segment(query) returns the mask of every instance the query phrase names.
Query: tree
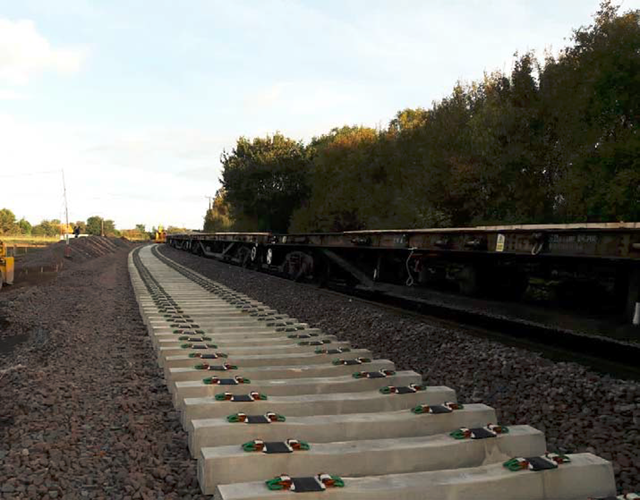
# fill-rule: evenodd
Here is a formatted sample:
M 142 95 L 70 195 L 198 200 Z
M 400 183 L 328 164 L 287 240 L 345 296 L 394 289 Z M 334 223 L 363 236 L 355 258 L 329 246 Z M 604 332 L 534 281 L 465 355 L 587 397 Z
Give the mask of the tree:
M 78 227 L 80 231 L 81 234 L 85 234 L 87 233 L 86 222 L 84 221 L 76 221 L 73 225 L 74 227 Z
M 144 240 L 149 239 L 150 235 L 147 233 L 145 224 L 136 224 L 135 229 L 128 229 L 119 231 L 120 234 L 125 237 L 132 240 Z
M 537 222 L 553 218 L 552 166 L 549 161 L 544 124 L 544 110 L 541 105 L 537 80 L 534 75 L 536 68 L 534 54 L 528 53 L 516 59 L 512 73 L 508 76 L 498 73 L 486 75 L 483 82 L 471 90 L 470 113 L 467 122 L 469 144 L 465 154 L 466 158 L 463 170 L 454 169 L 455 176 L 451 180 L 451 187 L 462 196 L 458 203 L 464 203 L 465 209 L 463 223 L 480 224 Z
M 227 231 L 232 225 L 232 220 L 230 216 L 230 208 L 229 204 L 226 200 L 226 194 L 224 188 L 220 188 L 216 193 L 211 209 L 208 209 L 205 216 L 203 230 L 206 232 L 212 232 Z
M 405 110 L 399 111 L 389 124 L 389 131 L 391 132 L 400 133 L 420 127 L 424 125 L 428 119 L 430 112 L 422 108 L 410 109 L 412 108 L 406 108 Z
M 104 221 L 102 217 L 96 216 L 92 216 L 87 219 L 86 224 L 86 230 L 87 234 L 99 236 L 102 235 Z
M 222 182 L 235 224 L 234 228 L 248 230 L 272 230 L 278 232 L 286 232 L 293 212 L 307 198 L 310 191 L 309 184 L 309 163 L 308 151 L 302 143 L 276 133 L 275 135 L 249 140 L 243 137 L 239 138 L 235 147 L 231 152 L 223 152 L 221 159 L 223 165 Z
M 44 236 L 53 237 L 61 235 L 61 228 L 60 221 L 56 219 L 50 220 L 43 220 L 32 228 L 31 234 L 35 236 Z
M 402 109 L 382 131 L 356 125 L 336 128 L 305 145 L 279 135 L 262 139 L 239 139 L 233 151 L 222 155 L 224 195 L 235 229 L 305 232 L 522 223 L 640 220 L 640 36 L 640 10 L 622 13 L 608 0 L 602 3 L 592 25 L 574 30 L 572 41 L 556 58 L 548 56 L 541 62 L 530 52 L 514 56 L 514 67 L 509 73 L 493 72 L 472 83 L 457 83 L 450 94 L 426 108 Z M 224 227 L 219 218 L 222 207 L 216 207 L 205 219 L 205 228 Z
M 374 129 L 357 126 L 336 128 L 327 134 L 314 139 L 309 147 L 313 155 L 312 191 L 309 201 L 293 215 L 292 232 L 312 231 L 340 231 L 365 228 L 367 215 L 376 208 L 370 208 L 372 203 L 379 207 L 378 201 L 382 202 L 382 195 L 377 188 L 384 175 L 384 170 L 372 168 L 378 135 Z
M 640 183 L 638 177 L 638 128 L 640 124 L 640 96 L 637 90 L 640 79 L 640 11 L 631 11 L 620 15 L 617 8 L 607 1 L 602 3 L 593 25 L 576 30 L 573 37 L 574 45 L 565 49 L 557 60 L 549 59 L 541 79 L 541 86 L 546 104 L 555 123 L 554 152 L 558 162 L 554 185 L 559 219 L 567 221 L 594 221 L 629 220 L 637 218 L 640 199 Z
M 166 233 L 169 234 L 189 233 L 190 231 L 184 227 L 168 226 L 166 229 Z
M 104 234 L 104 236 L 111 237 L 119 237 L 120 235 L 119 231 L 116 229 L 114 221 L 109 219 L 105 219 L 103 224 Z
M 119 232 L 116 228 L 113 220 L 105 219 L 99 216 L 92 216 L 87 219 L 86 226 L 86 230 L 87 234 L 92 235 L 98 236 L 102 235 L 110 237 L 116 237 L 121 236 Z
M 144 230 L 140 230 L 146 227 L 142 224 L 137 224 L 134 229 L 124 229 L 119 231 L 120 235 L 130 240 L 137 240 L 135 241 L 148 240 L 150 235 Z
M 24 217 L 19 220 L 17 224 L 20 230 L 20 234 L 30 235 L 32 230 L 32 226 Z
M 15 227 L 16 222 L 16 218 L 13 212 L 8 209 L 4 208 L 0 210 L 0 235 L 7 234 L 11 234 Z

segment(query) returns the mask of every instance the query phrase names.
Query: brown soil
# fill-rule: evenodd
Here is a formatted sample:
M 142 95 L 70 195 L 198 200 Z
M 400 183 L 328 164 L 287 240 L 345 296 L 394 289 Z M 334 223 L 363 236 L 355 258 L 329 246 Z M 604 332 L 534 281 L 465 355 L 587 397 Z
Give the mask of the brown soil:
M 66 242 L 61 241 L 40 249 L 34 250 L 18 258 L 16 264 L 19 271 L 26 269 L 36 269 L 43 266 L 47 271 L 58 267 L 59 269 L 71 267 L 78 264 L 107 254 L 112 253 L 118 249 L 126 248 L 130 248 L 130 243 L 122 239 L 93 236 L 78 238 L 70 238 L 68 254 L 65 258 Z
M 119 249 L 131 248 L 131 244 L 125 239 L 92 236 L 79 238 L 70 238 L 68 248 L 64 240 L 42 248 L 34 249 L 27 253 L 20 255 L 16 258 L 15 278 L 13 287 L 17 288 L 45 283 L 55 278 L 56 274 L 62 270 L 72 268 L 82 263 L 114 252 Z

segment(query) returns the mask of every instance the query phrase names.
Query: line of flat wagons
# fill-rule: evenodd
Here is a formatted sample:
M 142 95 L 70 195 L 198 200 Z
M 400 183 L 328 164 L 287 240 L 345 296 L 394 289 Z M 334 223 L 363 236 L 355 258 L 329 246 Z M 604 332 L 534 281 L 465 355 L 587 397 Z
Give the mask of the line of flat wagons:
M 522 225 L 396 230 L 374 230 L 313 234 L 276 234 L 269 232 L 226 232 L 204 233 L 196 232 L 167 235 L 166 243 L 175 248 L 242 266 L 275 273 L 299 281 L 338 282 L 350 287 L 373 291 L 383 291 L 389 286 L 432 287 L 457 291 L 466 295 L 494 296 L 516 300 L 536 288 L 560 301 L 589 303 L 627 317 L 631 321 L 638 316 L 640 297 L 640 222 L 547 225 Z

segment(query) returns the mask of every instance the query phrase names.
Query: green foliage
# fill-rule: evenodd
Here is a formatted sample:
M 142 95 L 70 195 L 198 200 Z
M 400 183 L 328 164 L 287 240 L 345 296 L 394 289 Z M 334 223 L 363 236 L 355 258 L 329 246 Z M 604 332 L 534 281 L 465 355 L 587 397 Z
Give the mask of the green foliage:
M 87 219 L 86 224 L 86 233 L 90 235 L 95 235 L 99 236 L 102 235 L 102 229 L 103 219 L 98 216 L 92 216 Z
M 640 10 L 621 13 L 608 1 L 604 1 L 591 25 L 574 30 L 572 44 L 555 57 L 539 62 L 533 53 L 516 54 L 511 73 L 495 72 L 472 84 L 457 84 L 450 95 L 428 108 L 400 110 L 383 131 L 359 126 L 337 128 L 305 145 L 279 135 L 251 141 L 241 137 L 232 153 L 223 155 L 223 182 L 236 229 L 305 232 L 363 229 L 457 226 L 488 224 L 640 220 L 640 22 Z
M 151 235 L 147 232 L 145 224 L 136 224 L 134 229 L 125 229 L 118 231 L 121 236 L 133 241 L 142 241 L 150 239 Z
M 4 235 L 5 236 L 30 235 L 32 228 L 31 224 L 26 219 L 22 218 L 16 222 L 15 214 L 10 210 L 5 208 L 0 210 L 0 236 Z
M 233 223 L 230 214 L 230 206 L 226 199 L 226 191 L 222 188 L 216 192 L 211 209 L 208 210 L 205 216 L 203 231 L 208 232 L 215 232 L 226 231 L 230 229 Z
M 19 234 L 30 235 L 32 231 L 32 226 L 25 218 L 21 218 L 17 223 L 17 225 L 19 229 Z
M 186 233 L 190 232 L 187 228 L 181 227 L 172 226 L 168 226 L 165 233 L 170 234 Z
M 92 216 L 87 219 L 86 224 L 86 233 L 90 235 L 94 235 L 99 236 L 101 235 L 109 237 L 116 237 L 121 236 L 119 232 L 116 228 L 113 220 L 105 219 L 99 216 Z
M 16 225 L 16 218 L 13 212 L 8 209 L 4 208 L 0 210 L 0 235 L 6 235 L 13 234 L 14 229 Z
M 65 234 L 65 226 L 59 219 L 43 220 L 38 224 L 32 226 L 30 222 L 23 218 L 17 221 L 12 211 L 8 209 L 0 209 L 0 235 L 30 235 L 42 237 L 55 237 Z M 111 220 L 104 220 L 98 216 L 93 216 L 88 219 L 86 223 L 83 221 L 79 221 L 69 224 L 68 231 L 70 234 L 74 226 L 78 226 L 81 233 L 96 235 L 100 235 L 104 229 L 104 236 L 116 237 L 120 235 L 119 231 L 115 227 L 115 223 Z M 144 227 L 144 225 L 137 225 L 136 234 L 139 234 L 139 229 Z
M 640 119 L 640 10 L 618 15 L 617 8 L 604 2 L 593 25 L 574 32 L 575 45 L 566 49 L 557 61 L 548 61 L 541 83 L 553 119 L 557 124 L 555 150 L 559 163 L 556 179 L 558 212 L 563 219 L 599 221 L 616 220 L 630 220 L 638 217 L 638 204 L 640 200 L 640 184 L 638 180 L 638 130 Z
M 308 151 L 303 144 L 277 133 L 265 138 L 256 138 L 251 141 L 243 137 L 239 138 L 235 147 L 230 153 L 225 151 L 221 158 L 223 166 L 222 183 L 225 190 L 225 198 L 231 206 L 231 216 L 235 221 L 234 228 L 244 230 L 270 230 L 282 232 L 286 231 L 293 212 L 309 194 L 309 164 Z
M 53 237 L 58 236 L 62 234 L 60 221 L 56 219 L 50 220 L 43 220 L 38 224 L 32 227 L 31 234 L 34 236 L 44 236 Z
M 383 208 L 385 195 L 382 190 L 372 193 L 370 189 L 383 180 L 386 175 L 384 167 L 376 162 L 376 146 L 378 142 L 378 132 L 372 129 L 363 127 L 344 127 L 340 129 L 334 129 L 328 134 L 314 139 L 309 149 L 313 151 L 312 190 L 310 201 L 300 210 L 295 213 L 292 223 L 292 231 L 340 231 L 358 229 L 362 227 L 362 213 L 368 213 L 376 207 Z
M 109 219 L 105 219 L 103 224 L 104 230 L 104 236 L 111 237 L 118 237 L 120 236 L 120 232 L 116 229 L 114 221 Z

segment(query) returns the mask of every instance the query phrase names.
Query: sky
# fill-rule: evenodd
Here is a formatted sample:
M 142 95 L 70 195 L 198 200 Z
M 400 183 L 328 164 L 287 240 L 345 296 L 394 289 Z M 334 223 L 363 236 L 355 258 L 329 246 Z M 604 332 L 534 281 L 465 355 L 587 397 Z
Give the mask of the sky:
M 0 205 L 35 224 L 44 219 L 64 219 L 63 174 L 64 169 L 70 222 L 96 215 L 114 220 L 119 229 L 133 228 L 137 223 L 201 229 L 209 200 L 220 186 L 220 153 L 231 150 L 239 136 L 254 137 L 278 131 L 302 141 L 344 124 L 385 127 L 399 109 L 425 107 L 449 94 L 456 82 L 481 79 L 484 72 L 511 70 L 515 52 L 555 53 L 570 42 L 571 29 L 590 24 L 600 0 L 192 0 L 181 2 L 162 0 L 0 0 Z M 640 8 L 640 0 L 624 0 L 623 10 Z

